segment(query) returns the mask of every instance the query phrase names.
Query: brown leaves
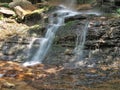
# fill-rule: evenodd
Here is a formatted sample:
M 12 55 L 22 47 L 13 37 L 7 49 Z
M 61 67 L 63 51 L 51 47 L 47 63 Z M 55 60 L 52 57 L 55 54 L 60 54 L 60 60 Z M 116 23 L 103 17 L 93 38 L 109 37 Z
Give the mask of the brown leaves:
M 4 18 L 4 19 L 0 21 L 0 39 L 3 39 L 10 38 L 10 36 L 14 36 L 17 35 L 22 36 L 27 34 L 27 30 L 30 28 L 28 26 L 24 24 L 20 24 L 16 22 L 16 21 L 12 19 Z
M 0 61 L 0 74 L 4 74 L 3 77 L 10 77 L 15 78 L 19 80 L 29 79 L 33 80 L 31 79 L 37 79 L 46 77 L 50 74 L 54 74 L 63 69 L 64 68 L 50 67 L 51 66 L 46 67 L 42 64 L 34 66 L 28 67 L 24 67 L 19 64 L 15 62 L 7 61 Z

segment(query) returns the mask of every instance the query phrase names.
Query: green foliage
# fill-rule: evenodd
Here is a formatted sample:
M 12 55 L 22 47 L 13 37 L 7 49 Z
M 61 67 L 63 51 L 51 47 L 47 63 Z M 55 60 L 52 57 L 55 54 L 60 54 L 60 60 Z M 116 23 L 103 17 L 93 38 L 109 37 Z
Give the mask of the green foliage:
M 117 8 L 117 13 L 120 14 L 120 7 L 118 10 Z

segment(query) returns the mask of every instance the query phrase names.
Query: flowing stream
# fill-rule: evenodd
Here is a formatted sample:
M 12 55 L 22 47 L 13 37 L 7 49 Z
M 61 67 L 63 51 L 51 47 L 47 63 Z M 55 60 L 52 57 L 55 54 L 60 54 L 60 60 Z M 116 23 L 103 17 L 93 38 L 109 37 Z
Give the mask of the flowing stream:
M 74 8 L 73 6 L 74 6 L 76 2 L 76 0 L 66 0 L 65 3 L 66 4 L 60 5 L 61 9 L 56 11 L 52 13 L 51 14 L 49 17 L 49 23 L 46 29 L 48 29 L 45 31 L 47 31 L 44 37 L 42 38 L 34 38 L 30 43 L 28 47 L 30 51 L 31 50 L 33 45 L 36 40 L 39 41 L 39 47 L 36 52 L 35 52 L 33 56 L 29 56 L 31 55 L 29 51 L 28 53 L 28 57 L 30 57 L 29 60 L 28 60 L 24 63 L 22 64 L 25 66 L 36 65 L 34 64 L 42 63 L 42 62 L 45 58 L 52 44 L 55 37 L 55 33 L 56 33 L 58 29 L 59 31 L 59 27 L 64 25 L 64 22 L 65 18 L 73 16 L 80 14 L 93 14 L 100 15 L 100 13 L 93 10 L 94 11 L 84 12 L 78 12 L 74 11 Z M 74 52 L 75 50 L 75 57 L 76 57 L 75 61 L 78 60 L 79 60 L 83 53 L 83 50 L 86 37 L 88 26 L 89 22 L 86 22 L 86 23 L 83 29 L 79 35 L 77 35 L 77 39 L 76 46 Z M 72 7 L 73 9 L 69 8 Z M 67 6 L 64 6 L 65 5 Z
M 33 39 L 30 44 L 29 47 L 30 48 L 32 48 L 33 43 L 37 40 L 39 40 L 39 44 L 40 44 L 38 49 L 36 53 L 35 51 L 35 55 L 29 60 L 23 64 L 25 66 L 34 65 L 42 62 L 44 59 L 47 53 L 50 48 L 55 37 L 55 34 L 59 27 L 63 25 L 64 25 L 64 19 L 67 17 L 73 16 L 77 14 L 78 14 L 78 13 L 68 9 L 65 7 L 61 6 L 62 8 L 63 9 L 54 12 L 50 15 L 49 20 L 49 25 L 47 27 L 47 31 L 44 37 L 42 38 Z

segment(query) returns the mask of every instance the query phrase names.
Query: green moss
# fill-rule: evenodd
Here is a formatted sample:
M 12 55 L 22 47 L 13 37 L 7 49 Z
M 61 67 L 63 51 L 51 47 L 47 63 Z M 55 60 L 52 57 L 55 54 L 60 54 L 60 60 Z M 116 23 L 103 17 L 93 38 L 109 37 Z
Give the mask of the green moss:
M 3 14 L 0 14 L 0 19 L 1 21 L 4 17 Z
M 0 6 L 9 8 L 9 3 L 0 3 Z
M 74 20 L 76 21 L 70 21 L 66 23 L 65 24 L 64 29 L 66 30 L 70 30 L 72 26 L 74 26 L 77 22 L 78 24 L 79 20 Z

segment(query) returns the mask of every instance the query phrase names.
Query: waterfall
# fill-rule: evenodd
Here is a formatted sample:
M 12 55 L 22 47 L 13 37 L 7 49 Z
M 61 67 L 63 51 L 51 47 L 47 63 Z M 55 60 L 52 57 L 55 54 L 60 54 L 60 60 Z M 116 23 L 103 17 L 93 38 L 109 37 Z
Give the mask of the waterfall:
M 70 61 L 70 63 L 66 64 L 65 63 L 65 68 L 69 68 L 67 67 L 72 68 L 79 68 L 77 67 L 81 66 L 85 64 L 85 61 L 83 59 L 84 54 L 83 56 L 84 52 L 84 47 L 86 39 L 86 37 L 89 25 L 89 21 L 87 21 L 86 20 L 85 25 L 84 24 L 82 28 L 81 24 L 79 28 L 78 26 L 78 29 L 76 33 L 77 33 L 76 45 L 73 51 L 73 52 L 75 55 L 74 56 Z
M 51 14 L 49 18 L 49 25 L 47 27 L 47 31 L 44 37 L 42 38 L 40 38 L 39 43 L 40 44 L 38 50 L 37 50 L 32 58 L 23 64 L 25 66 L 34 65 L 42 62 L 45 58 L 45 57 L 47 54 L 50 48 L 55 37 L 55 34 L 59 27 L 63 25 L 64 25 L 64 19 L 67 17 L 73 16 L 77 14 L 77 12 L 72 11 L 66 8 L 63 8 L 63 9 L 56 11 Z M 37 40 L 39 39 L 35 39 L 33 40 L 32 40 L 29 46 L 31 48 L 33 44 L 35 41 L 36 40 Z
M 66 0 L 62 6 L 61 4 L 61 9 L 54 12 L 50 14 L 49 19 L 49 23 L 47 27 L 46 28 L 47 30 L 45 31 L 47 31 L 44 37 L 35 39 L 32 40 L 28 48 L 31 49 L 35 41 L 38 40 L 39 42 L 39 46 L 36 52 L 35 51 L 33 55 L 29 54 L 28 55 L 29 59 L 28 57 L 29 60 L 22 65 L 26 66 L 33 65 L 40 63 L 42 63 L 42 62 L 45 58 L 52 44 L 55 37 L 55 33 L 56 33 L 60 26 L 64 25 L 64 21 L 66 17 L 69 17 L 74 16 L 78 14 L 82 14 L 83 12 L 76 12 L 70 9 L 69 7 L 73 7 L 75 5 L 76 1 L 77 0 Z M 77 34 L 77 40 L 76 47 L 74 51 L 75 51 L 75 61 L 80 59 L 82 55 L 85 41 L 86 37 L 86 35 L 88 27 L 88 22 L 87 22 L 84 28 L 78 36 Z M 85 14 L 89 14 L 90 13 L 83 13 Z M 90 14 L 93 13 L 95 12 L 91 12 Z M 65 5 L 67 6 L 64 6 Z
M 87 21 L 85 24 L 84 28 L 80 29 L 82 30 L 77 30 L 77 35 L 76 46 L 74 50 L 76 58 L 76 59 L 78 62 L 81 58 L 82 60 L 84 46 L 85 42 L 88 29 L 89 22 Z
M 29 49 L 31 49 L 34 42 L 38 39 L 40 38 L 32 38 L 32 39 L 29 45 L 28 46 Z
M 68 8 L 73 9 L 74 9 L 76 4 L 76 0 L 65 0 L 65 3 L 64 3 Z

